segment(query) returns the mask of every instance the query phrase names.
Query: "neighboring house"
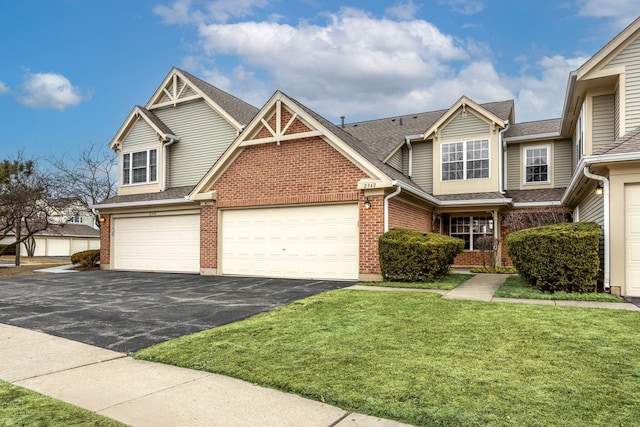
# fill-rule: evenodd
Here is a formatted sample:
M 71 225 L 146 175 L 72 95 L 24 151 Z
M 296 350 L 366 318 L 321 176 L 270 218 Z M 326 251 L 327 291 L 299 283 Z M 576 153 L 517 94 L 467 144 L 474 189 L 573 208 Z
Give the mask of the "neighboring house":
M 75 199 L 54 199 L 48 203 L 49 219 L 51 225 L 48 229 L 34 234 L 32 242 L 26 241 L 21 246 L 21 255 L 28 256 L 27 244 L 33 244 L 33 256 L 60 256 L 65 257 L 81 251 L 92 249 L 100 249 L 100 233 L 95 224 L 94 215 Z M 9 244 L 15 242 L 14 234 L 9 234 L 0 244 Z
M 481 104 L 463 96 L 448 109 L 356 123 L 335 125 L 279 90 L 259 110 L 174 67 L 145 107 L 135 107 L 110 144 L 120 155 L 119 195 L 96 205 L 103 217 L 101 267 L 114 269 L 276 277 L 336 279 L 381 279 L 377 243 L 379 235 L 394 227 L 444 233 L 465 239 L 466 250 L 456 258 L 456 265 L 481 265 L 476 238 L 490 235 L 502 241 L 497 259 L 509 264 L 504 245 L 503 215 L 512 210 L 565 204 L 579 221 L 598 221 L 603 227 L 604 285 L 623 295 L 640 296 L 640 95 L 640 18 L 571 76 L 562 118 L 516 124 L 513 100 Z M 594 190 L 599 180 L 603 182 L 605 195 L 597 196 Z

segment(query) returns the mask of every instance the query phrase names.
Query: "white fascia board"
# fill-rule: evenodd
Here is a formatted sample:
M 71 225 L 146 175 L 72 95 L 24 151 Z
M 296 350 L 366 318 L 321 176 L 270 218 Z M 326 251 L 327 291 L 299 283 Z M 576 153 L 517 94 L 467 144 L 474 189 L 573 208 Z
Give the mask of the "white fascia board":
M 561 206 L 563 202 L 557 201 L 546 201 L 542 202 L 517 202 L 513 203 L 513 207 L 516 208 L 534 207 L 555 206 Z
M 507 205 L 512 203 L 512 198 L 507 198 L 505 199 L 486 199 L 470 200 L 448 201 L 440 201 L 440 206 L 459 206 L 482 205 Z
M 560 138 L 560 132 L 549 132 L 551 133 L 534 134 L 530 135 L 526 135 L 511 137 L 504 137 L 504 141 L 508 143 L 513 142 L 520 142 L 530 140 L 553 139 Z
M 168 199 L 160 200 L 144 201 L 140 201 L 117 203 L 111 203 L 90 205 L 90 208 L 99 210 L 102 209 L 121 208 L 136 207 L 149 206 L 168 205 L 185 204 L 194 203 L 193 201 L 187 198 L 180 198 L 178 199 Z

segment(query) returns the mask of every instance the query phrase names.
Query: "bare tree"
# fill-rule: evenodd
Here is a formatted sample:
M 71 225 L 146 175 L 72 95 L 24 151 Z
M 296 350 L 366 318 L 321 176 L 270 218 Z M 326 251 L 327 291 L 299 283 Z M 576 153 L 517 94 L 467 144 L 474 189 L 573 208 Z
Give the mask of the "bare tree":
M 92 142 L 75 156 L 66 155 L 62 157 L 50 159 L 49 162 L 54 169 L 58 184 L 57 193 L 59 197 L 77 201 L 87 212 L 92 211 L 94 218 L 94 226 L 99 227 L 99 215 L 91 206 L 115 195 L 117 190 L 117 159 L 116 154 Z
M 32 239 L 35 234 L 53 226 L 49 221 L 49 199 L 51 192 L 51 179 L 37 172 L 35 162 L 31 160 L 26 160 L 20 152 L 15 160 L 4 160 L 0 165 L 0 240 L 10 236 L 15 237 L 15 243 L 0 249 L 0 255 L 13 245 L 16 249 L 15 264 L 20 266 L 20 245 L 24 242 Z
M 567 211 L 561 206 L 550 206 L 548 207 L 540 207 L 534 208 L 513 210 L 506 214 L 503 219 L 503 224 L 511 233 L 523 229 L 568 222 L 571 222 Z

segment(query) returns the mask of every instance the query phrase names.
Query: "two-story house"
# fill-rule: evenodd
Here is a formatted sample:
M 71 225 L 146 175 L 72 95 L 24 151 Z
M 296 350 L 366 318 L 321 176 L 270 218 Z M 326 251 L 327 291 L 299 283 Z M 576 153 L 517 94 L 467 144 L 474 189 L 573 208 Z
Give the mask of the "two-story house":
M 135 107 L 110 144 L 120 155 L 119 195 L 98 205 L 103 221 L 101 263 L 103 268 L 274 277 L 338 279 L 380 279 L 377 244 L 379 235 L 394 227 L 447 233 L 466 240 L 465 252 L 455 260 L 458 265 L 481 265 L 476 241 L 479 236 L 492 236 L 504 243 L 503 215 L 511 210 L 564 204 L 578 221 L 597 221 L 603 225 L 603 258 L 605 284 L 626 295 L 640 295 L 638 227 L 640 137 L 635 132 L 640 132 L 640 19 L 636 21 L 570 77 L 562 118 L 517 124 L 512 100 L 482 104 L 463 96 L 448 109 L 353 123 L 334 124 L 279 90 L 259 110 L 181 70 L 173 69 L 145 107 Z M 594 193 L 597 183 L 602 182 L 603 196 Z M 497 259 L 507 258 L 503 245 Z M 609 261 L 615 258 L 615 274 Z

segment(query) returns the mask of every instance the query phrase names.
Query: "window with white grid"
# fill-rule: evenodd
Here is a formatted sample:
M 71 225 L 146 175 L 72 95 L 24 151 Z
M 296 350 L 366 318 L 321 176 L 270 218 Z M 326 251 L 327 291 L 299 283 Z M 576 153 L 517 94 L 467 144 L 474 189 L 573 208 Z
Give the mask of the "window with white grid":
M 489 154 L 489 140 L 473 140 L 468 141 L 442 144 L 442 155 L 441 159 L 442 177 L 442 181 L 481 179 L 489 177 L 489 167 L 490 163 Z

